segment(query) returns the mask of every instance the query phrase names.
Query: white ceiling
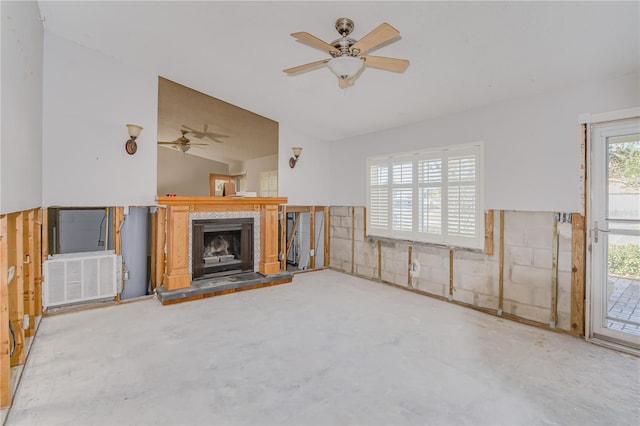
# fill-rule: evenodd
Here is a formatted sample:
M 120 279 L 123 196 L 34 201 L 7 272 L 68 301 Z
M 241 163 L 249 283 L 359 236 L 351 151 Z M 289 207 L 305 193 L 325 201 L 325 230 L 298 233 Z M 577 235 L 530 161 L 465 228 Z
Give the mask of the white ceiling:
M 40 1 L 46 31 L 132 64 L 146 65 L 159 75 L 264 116 L 323 140 L 334 140 L 374 132 L 505 100 L 549 91 L 593 80 L 637 72 L 640 65 L 640 2 L 325 2 L 288 2 L 148 1 L 68 2 Z M 411 63 L 404 75 L 367 68 L 353 87 L 345 91 L 338 88 L 336 79 L 326 67 L 293 77 L 283 74 L 282 69 L 325 58 L 327 54 L 295 41 L 289 33 L 306 31 L 328 42 L 338 38 L 333 24 L 338 17 L 348 17 L 356 22 L 352 37 L 358 39 L 384 21 L 401 31 L 401 39 L 383 47 L 371 54 L 408 59 Z

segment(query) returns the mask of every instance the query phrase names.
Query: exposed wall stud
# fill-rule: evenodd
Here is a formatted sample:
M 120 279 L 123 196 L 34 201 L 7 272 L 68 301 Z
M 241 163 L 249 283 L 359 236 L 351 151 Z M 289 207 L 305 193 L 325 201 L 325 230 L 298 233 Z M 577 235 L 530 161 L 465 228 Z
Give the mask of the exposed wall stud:
M 324 209 L 324 266 L 329 268 L 330 262 L 330 206 L 325 206 Z
M 309 207 L 310 221 L 310 236 L 309 247 L 310 253 L 314 254 L 309 256 L 309 267 L 311 270 L 315 269 L 315 243 L 316 239 L 315 232 L 315 209 L 314 205 Z
M 408 246 L 408 258 L 407 279 L 407 283 L 408 287 L 412 288 L 413 287 L 412 282 L 412 270 L 413 264 L 412 266 L 413 261 L 412 256 L 412 246 Z
M 499 288 L 498 311 L 498 315 L 502 316 L 504 304 L 504 240 L 505 218 L 505 214 L 504 210 L 500 210 L 500 229 L 499 252 Z
M 4 271 L 0 274 L 0 408 L 10 407 L 11 401 L 11 385 L 10 362 L 10 346 L 9 315 L 9 294 L 6 271 L 9 269 L 8 254 L 8 219 L 7 215 L 0 215 L 0 271 Z
M 572 255 L 571 286 L 571 333 L 575 335 L 584 335 L 584 331 L 585 275 L 585 217 L 575 212 L 572 216 L 572 247 L 571 251 Z
M 449 295 L 448 297 L 449 301 L 453 301 L 454 285 L 454 249 L 450 247 L 449 254 Z
M 41 316 L 42 312 L 42 257 L 41 255 L 43 247 L 43 240 L 46 233 L 46 228 L 43 224 L 44 216 L 47 213 L 42 209 L 37 209 L 37 219 L 34 223 L 34 228 L 35 242 L 33 255 L 34 267 L 34 296 L 35 300 L 34 301 L 36 309 L 36 316 Z
M 351 274 L 355 274 L 355 207 L 351 207 Z
M 552 248 L 552 262 L 551 299 L 551 312 L 550 327 L 555 328 L 558 322 L 557 313 L 558 282 L 558 258 L 559 242 L 558 221 L 554 220 Z
M 485 254 L 491 256 L 494 252 L 494 210 L 488 210 L 485 214 Z
M 24 332 L 24 284 L 23 261 L 24 257 L 23 230 L 23 212 L 8 215 L 9 217 L 8 227 L 9 267 L 15 266 L 15 274 L 12 280 L 8 283 L 9 291 L 9 320 L 12 325 L 15 337 L 15 348 L 13 354 L 10 358 L 10 365 L 15 366 L 23 364 L 25 360 L 24 347 L 24 341 L 25 337 Z
M 24 235 L 25 247 L 25 267 L 24 298 L 25 314 L 28 318 L 29 323 L 25 333 L 26 338 L 34 335 L 35 329 L 35 317 L 37 313 L 35 302 L 35 269 L 36 259 L 39 255 L 35 253 L 36 225 L 35 220 L 36 210 L 30 210 L 25 217 Z
M 381 281 L 382 279 L 382 243 L 380 239 L 377 240 L 378 256 L 378 269 L 377 267 L 378 273 L 378 277 Z

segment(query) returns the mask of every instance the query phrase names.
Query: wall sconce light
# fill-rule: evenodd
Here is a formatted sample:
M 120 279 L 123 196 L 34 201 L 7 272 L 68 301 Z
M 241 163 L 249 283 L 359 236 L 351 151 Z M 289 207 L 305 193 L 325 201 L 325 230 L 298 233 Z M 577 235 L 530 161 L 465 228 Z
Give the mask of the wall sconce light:
M 143 128 L 137 125 L 133 124 L 127 124 L 128 131 L 130 138 L 125 145 L 125 149 L 128 154 L 133 155 L 137 150 L 137 145 L 136 140 L 140 133 Z
M 289 163 L 290 168 L 294 168 L 299 159 L 299 157 L 303 148 L 299 147 L 293 147 L 292 150 L 294 155 L 295 156 L 290 158 Z

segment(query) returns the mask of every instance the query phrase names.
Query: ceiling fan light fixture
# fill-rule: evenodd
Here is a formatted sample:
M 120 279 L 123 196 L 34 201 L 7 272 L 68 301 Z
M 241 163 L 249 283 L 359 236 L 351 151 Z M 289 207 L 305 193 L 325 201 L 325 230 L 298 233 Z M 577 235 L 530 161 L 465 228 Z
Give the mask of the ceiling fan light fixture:
M 364 66 L 364 61 L 358 57 L 345 55 L 333 58 L 327 64 L 329 68 L 338 78 L 343 79 L 347 79 L 352 77 L 362 70 Z

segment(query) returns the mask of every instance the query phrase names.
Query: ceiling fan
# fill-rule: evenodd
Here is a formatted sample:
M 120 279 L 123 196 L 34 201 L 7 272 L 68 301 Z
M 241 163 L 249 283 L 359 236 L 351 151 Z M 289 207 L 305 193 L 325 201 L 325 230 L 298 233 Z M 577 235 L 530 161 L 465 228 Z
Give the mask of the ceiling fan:
M 367 55 L 366 53 L 391 42 L 399 37 L 400 32 L 387 23 L 383 23 L 359 40 L 348 37 L 354 29 L 354 22 L 348 18 L 338 18 L 334 26 L 341 37 L 330 44 L 306 32 L 298 32 L 290 35 L 303 43 L 327 53 L 332 57 L 283 70 L 287 74 L 292 75 L 320 68 L 326 65 L 338 78 L 339 87 L 344 88 L 351 86 L 366 66 L 374 68 L 401 73 L 405 71 L 409 64 L 409 60 Z
M 185 136 L 189 131 L 185 130 L 181 130 L 182 136 L 173 141 L 169 142 L 162 142 L 158 141 L 158 145 L 171 145 L 175 148 L 180 150 L 185 154 L 190 148 L 194 146 L 200 148 L 200 146 L 205 146 L 209 144 L 203 143 L 191 143 L 190 139 Z
M 229 135 L 218 133 L 208 131 L 208 124 L 205 123 L 203 126 L 203 130 L 201 131 L 191 128 L 185 125 L 182 125 L 183 128 L 187 129 L 187 132 L 192 134 L 196 138 L 201 139 L 205 137 L 216 143 L 225 143 L 217 138 L 222 138 L 229 137 Z

